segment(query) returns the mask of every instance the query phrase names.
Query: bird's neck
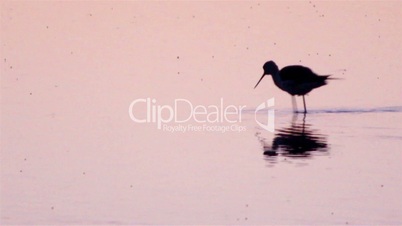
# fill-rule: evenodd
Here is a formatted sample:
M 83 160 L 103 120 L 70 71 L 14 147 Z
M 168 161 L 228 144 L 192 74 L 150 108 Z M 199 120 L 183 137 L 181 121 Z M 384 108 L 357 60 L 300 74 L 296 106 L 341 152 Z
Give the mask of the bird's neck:
M 279 73 L 279 71 L 277 70 L 273 72 L 272 75 L 273 80 L 276 86 L 277 86 L 282 89 L 282 84 L 281 79 Z

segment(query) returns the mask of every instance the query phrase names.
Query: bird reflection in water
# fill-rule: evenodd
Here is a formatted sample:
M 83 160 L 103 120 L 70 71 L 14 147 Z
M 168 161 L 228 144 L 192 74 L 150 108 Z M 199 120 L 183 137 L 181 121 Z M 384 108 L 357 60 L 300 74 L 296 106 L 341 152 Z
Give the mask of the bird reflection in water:
M 313 129 L 311 124 L 306 123 L 305 116 L 305 113 L 302 122 L 297 122 L 297 115 L 294 115 L 290 126 L 282 128 L 277 130 L 274 138 L 271 144 L 266 143 L 266 140 L 258 135 L 259 139 L 263 146 L 264 150 L 263 154 L 266 156 L 267 160 L 271 160 L 275 161 L 278 156 L 282 156 L 292 158 L 306 158 L 311 157 L 313 153 L 316 155 L 323 154 L 327 154 L 328 150 L 327 140 L 325 135 L 320 134 L 317 130 Z

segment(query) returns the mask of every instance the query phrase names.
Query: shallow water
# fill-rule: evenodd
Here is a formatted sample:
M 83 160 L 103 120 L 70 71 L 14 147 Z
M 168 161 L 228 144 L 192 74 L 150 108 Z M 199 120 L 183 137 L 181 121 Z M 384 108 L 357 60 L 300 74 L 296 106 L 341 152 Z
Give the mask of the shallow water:
M 402 19 L 399 2 L 308 2 L 152 2 L 77 2 L 59 3 L 1 2 L 1 168 L 0 225 L 174 224 L 265 224 L 402 224 L 402 163 L 402 124 L 401 59 L 402 47 L 400 43 Z M 157 123 L 134 123 L 130 117 L 129 111 L 132 101 L 141 98 L 156 99 L 152 106 L 171 106 L 178 98 L 188 100 L 195 106 L 245 106 L 235 128 L 245 131 L 212 131 L 223 127 L 211 127 L 194 132 L 199 124 L 193 119 L 185 123 L 167 123 L 162 125 L 192 127 L 193 131 L 168 132 L 157 128 Z M 262 73 L 262 64 L 268 60 L 275 60 L 280 67 L 291 64 L 303 64 L 322 74 L 331 74 L 340 80 L 330 81 L 328 85 L 313 91 L 306 98 L 309 114 L 292 114 L 289 95 L 276 88 L 270 78 L 263 79 L 257 89 L 252 89 Z M 267 115 L 275 108 L 275 132 L 269 132 L 256 123 L 269 121 Z M 255 114 L 256 108 L 273 96 L 275 104 Z M 133 108 L 137 117 L 149 116 L 142 104 Z M 234 114 L 222 122 L 206 125 L 232 126 L 227 120 L 239 119 L 239 114 Z M 189 112 L 182 108 L 178 114 L 181 118 Z M 163 117 L 167 118 L 169 111 L 165 109 Z M 299 111 L 302 103 L 298 97 Z
M 402 187 L 400 160 L 402 156 L 400 149 L 402 111 L 391 112 L 379 110 L 367 112 L 361 109 L 356 113 L 315 113 L 293 117 L 288 110 L 276 110 L 276 130 L 274 134 L 259 128 L 252 120 L 246 121 L 247 131 L 238 133 L 230 132 L 169 133 L 160 131 L 149 125 L 142 126 L 140 139 L 134 130 L 127 129 L 126 139 L 110 140 L 104 136 L 94 140 L 75 140 L 75 145 L 60 139 L 50 148 L 42 147 L 51 144 L 42 144 L 40 149 L 30 148 L 12 152 L 3 152 L 2 177 L 2 223 L 7 224 L 150 224 L 305 224 L 401 224 L 400 210 L 402 201 L 400 194 Z M 99 133 L 95 128 L 86 132 L 92 134 Z M 48 117 L 43 121 L 51 124 L 52 118 Z M 54 134 L 46 136 L 58 137 Z

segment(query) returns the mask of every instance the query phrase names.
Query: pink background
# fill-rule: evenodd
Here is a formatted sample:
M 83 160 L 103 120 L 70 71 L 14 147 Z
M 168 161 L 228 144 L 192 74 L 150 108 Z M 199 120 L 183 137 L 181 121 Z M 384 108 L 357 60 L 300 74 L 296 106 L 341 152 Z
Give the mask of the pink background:
M 402 123 L 400 112 L 390 115 L 327 115 L 309 116 L 310 121 L 324 133 L 328 134 L 333 148 L 332 156 L 309 162 L 305 168 L 285 163 L 269 169 L 261 159 L 261 146 L 254 136 L 252 116 L 246 123 L 252 125 L 247 133 L 196 133 L 172 134 L 156 130 L 153 126 L 133 124 L 127 113 L 129 104 L 136 98 L 156 98 L 158 104 L 171 104 L 175 98 L 187 98 L 195 104 L 218 104 L 222 97 L 227 104 L 246 105 L 252 109 L 268 98 L 275 97 L 275 107 L 279 113 L 291 108 L 290 96 L 277 89 L 270 78 L 265 78 L 254 91 L 254 86 L 262 74 L 262 64 L 273 59 L 280 68 L 292 64 L 302 64 L 321 74 L 330 74 L 343 80 L 330 81 L 329 85 L 313 91 L 307 98 L 308 109 L 367 109 L 402 105 L 402 28 L 402 3 L 397 1 L 315 2 L 115 2 L 53 2 L 1 1 L 1 224 L 307 224 L 370 223 L 381 224 L 402 223 L 401 208 L 400 144 Z M 291 115 L 284 113 L 276 121 L 278 126 L 287 125 Z M 394 151 L 392 155 L 382 155 L 377 150 Z

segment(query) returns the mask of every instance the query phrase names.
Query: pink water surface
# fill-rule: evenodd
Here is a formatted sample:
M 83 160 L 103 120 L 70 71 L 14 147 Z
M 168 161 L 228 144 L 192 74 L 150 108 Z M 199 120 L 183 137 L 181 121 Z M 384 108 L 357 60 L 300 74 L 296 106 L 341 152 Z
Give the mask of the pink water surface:
M 170 224 L 250 224 L 402 224 L 401 136 L 402 132 L 402 45 L 402 2 L 323 2 L 319 1 L 279 2 L 61 2 L 1 1 L 1 10 L 1 163 L 0 224 L 7 225 Z M 157 129 L 155 125 L 134 123 L 128 113 L 130 103 L 137 98 L 155 98 L 156 104 L 168 105 L 178 98 L 188 99 L 195 105 L 218 105 L 223 98 L 225 105 L 246 106 L 240 125 L 248 129 L 242 132 L 180 132 L 172 133 Z M 319 74 L 330 74 L 340 79 L 314 91 L 306 97 L 310 113 L 305 116 L 292 117 L 290 96 L 277 88 L 270 78 L 265 78 L 254 91 L 254 85 L 263 73 L 262 66 L 266 60 L 273 60 L 281 67 L 292 64 L 306 65 Z M 291 155 L 283 150 L 291 133 L 281 133 L 295 127 L 301 128 L 301 139 L 319 147 L 303 157 Z M 259 128 L 255 121 L 265 116 L 253 114 L 257 106 L 271 97 L 275 98 L 275 134 Z M 274 149 L 281 142 L 275 156 L 264 155 L 264 151 Z

